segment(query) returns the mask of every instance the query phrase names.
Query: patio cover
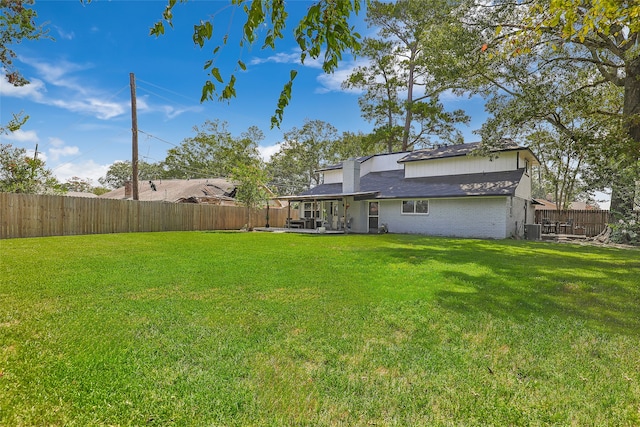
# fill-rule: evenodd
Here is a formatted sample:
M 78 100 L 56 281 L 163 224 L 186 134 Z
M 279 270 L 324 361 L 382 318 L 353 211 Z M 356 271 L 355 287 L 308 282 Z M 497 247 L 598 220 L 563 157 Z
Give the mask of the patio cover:
M 289 196 L 282 196 L 277 198 L 279 199 L 297 201 L 313 201 L 330 200 L 343 199 L 341 198 L 352 196 L 357 199 L 365 199 L 374 198 L 379 193 L 376 191 L 363 192 L 343 193 L 313 194 L 306 194 L 304 193 L 311 192 L 321 186 L 318 186 L 306 192 L 299 195 Z M 339 190 L 342 184 L 333 184 L 330 186 L 337 186 Z

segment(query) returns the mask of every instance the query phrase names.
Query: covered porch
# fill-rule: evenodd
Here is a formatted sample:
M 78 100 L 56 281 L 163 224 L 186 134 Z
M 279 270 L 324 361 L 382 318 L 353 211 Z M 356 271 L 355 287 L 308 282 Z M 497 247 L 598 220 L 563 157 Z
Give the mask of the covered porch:
M 319 195 L 309 195 L 287 196 L 279 198 L 289 201 L 288 212 L 284 230 L 293 230 L 332 233 L 347 233 L 351 231 L 354 219 L 350 209 L 353 203 L 373 198 L 379 193 L 376 192 L 357 192 L 353 193 L 346 193 Z M 291 213 L 297 211 L 297 218 Z

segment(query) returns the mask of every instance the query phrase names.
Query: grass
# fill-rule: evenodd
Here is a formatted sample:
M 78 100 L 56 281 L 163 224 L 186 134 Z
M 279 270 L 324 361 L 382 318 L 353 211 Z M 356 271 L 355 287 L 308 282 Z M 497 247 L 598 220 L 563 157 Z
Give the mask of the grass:
M 0 240 L 0 425 L 274 426 L 291 425 L 640 425 L 640 251 L 530 242 L 466 240 L 397 235 L 314 236 L 262 233 L 193 233 L 105 234 L 101 235 L 11 240 Z

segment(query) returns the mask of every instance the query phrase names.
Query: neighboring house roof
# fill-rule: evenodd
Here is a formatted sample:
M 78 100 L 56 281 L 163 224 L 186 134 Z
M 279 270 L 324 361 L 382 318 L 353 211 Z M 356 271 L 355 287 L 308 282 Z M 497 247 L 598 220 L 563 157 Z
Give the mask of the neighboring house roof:
M 139 200 L 146 201 L 187 202 L 234 202 L 235 190 L 236 186 L 232 183 L 222 178 L 215 178 L 215 179 L 167 180 L 139 181 Z M 125 199 L 125 186 L 117 189 L 99 196 L 102 198 L 117 199 Z
M 404 170 L 398 170 L 369 173 L 361 178 L 359 192 L 350 195 L 361 195 L 367 198 L 395 199 L 400 198 L 431 198 L 477 196 L 504 196 L 513 195 L 524 173 L 523 169 L 499 172 L 414 178 L 404 178 Z M 324 198 L 333 196 L 338 197 L 342 196 L 342 182 L 332 184 L 321 184 L 298 195 L 298 197 L 309 198 L 317 197 Z
M 594 205 L 587 202 L 574 201 L 569 204 L 569 209 L 574 210 L 595 210 L 600 209 L 598 205 Z M 555 202 L 549 201 L 545 199 L 534 199 L 537 203 L 534 209 L 543 210 L 554 210 L 558 208 Z
M 398 161 L 400 163 L 415 161 L 437 159 L 452 157 L 465 156 L 481 148 L 482 144 L 481 142 L 477 142 L 471 143 L 453 145 L 417 150 L 410 153 Z M 494 148 L 490 149 L 490 152 L 502 152 L 527 149 L 510 140 L 504 140 L 500 148 Z
M 68 192 L 64 194 L 65 196 L 74 197 L 92 198 L 96 198 L 99 196 L 93 193 L 83 192 L 68 191 Z
M 584 202 L 574 201 L 573 203 L 572 201 L 569 208 L 575 210 L 593 210 L 600 209 L 599 205 L 596 204 L 595 206 L 589 202 Z

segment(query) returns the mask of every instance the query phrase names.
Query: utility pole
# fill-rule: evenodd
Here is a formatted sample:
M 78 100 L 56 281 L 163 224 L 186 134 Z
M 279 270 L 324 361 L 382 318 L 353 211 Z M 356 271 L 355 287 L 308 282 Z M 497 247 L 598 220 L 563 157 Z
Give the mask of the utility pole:
M 139 200 L 138 183 L 138 134 L 137 117 L 136 94 L 135 80 L 134 73 L 130 73 L 131 101 L 132 131 L 132 200 Z

